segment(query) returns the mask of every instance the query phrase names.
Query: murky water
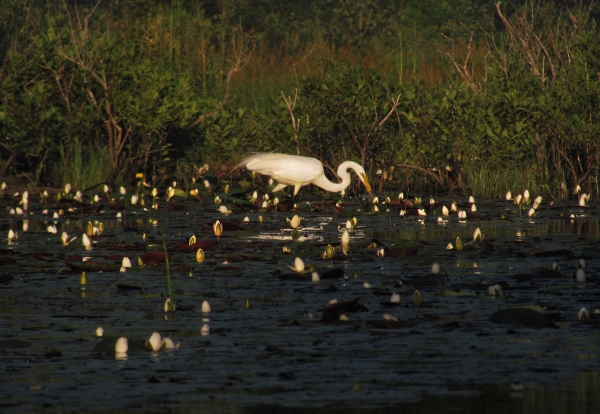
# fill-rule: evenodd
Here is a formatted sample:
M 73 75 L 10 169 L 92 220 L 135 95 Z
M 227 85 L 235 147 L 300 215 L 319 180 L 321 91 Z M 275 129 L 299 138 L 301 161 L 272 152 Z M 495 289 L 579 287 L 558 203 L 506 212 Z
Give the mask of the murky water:
M 109 204 L 94 217 L 75 212 L 54 219 L 41 213 L 47 207 L 50 215 L 60 207 L 32 204 L 24 216 L 5 214 L 0 220 L 0 231 L 16 230 L 19 239 L 6 243 L 0 252 L 0 274 L 14 279 L 0 284 L 0 362 L 4 366 L 0 389 L 0 412 L 125 410 L 132 411 L 282 412 L 361 411 L 516 413 L 523 412 L 600 413 L 600 325 L 593 311 L 600 307 L 597 274 L 600 259 L 598 208 L 543 204 L 533 219 L 513 205 L 498 201 L 477 203 L 477 213 L 460 222 L 455 214 L 438 223 L 439 208 L 419 221 L 417 215 L 400 216 L 397 210 L 370 215 L 371 205 L 350 199 L 339 215 L 312 202 L 312 211 L 302 204 L 297 212 L 260 212 L 256 208 L 224 202 L 235 212 L 227 218 L 217 211 L 213 202 L 177 200 L 188 209 L 167 211 L 164 200 L 158 210 L 130 205 L 119 221 Z M 554 326 L 539 328 L 493 322 L 489 316 L 502 309 L 535 306 L 551 318 Z M 165 264 L 136 266 L 136 257 L 147 251 L 163 251 L 163 232 L 169 252 L 176 313 L 163 313 L 167 284 Z M 212 223 L 218 219 L 228 224 L 218 244 L 205 250 L 206 260 L 200 264 L 179 245 L 195 234 L 198 240 L 214 240 Z M 128 355 L 116 358 L 114 354 L 93 351 L 102 338 L 92 336 L 99 325 L 109 337 L 127 336 L 131 345 Z M 348 321 L 322 321 L 322 310 L 330 300 L 349 301 L 360 297 L 364 312 L 344 311 Z M 321 275 L 332 269 L 342 269 L 344 277 L 317 281 L 288 279 L 296 256 Z M 340 246 L 341 227 L 354 215 L 359 226 L 350 233 L 350 254 L 321 259 L 326 245 Z M 181 344 L 180 349 L 151 352 L 138 348 L 155 330 Z M 65 262 L 83 264 L 81 256 L 101 264 L 114 264 L 109 271 L 87 271 L 88 285 L 80 285 L 80 271 L 70 269 Z M 103 222 L 105 229 L 101 235 L 92 237 L 94 249 L 86 252 L 81 242 L 88 220 Z M 298 214 L 303 220 L 299 241 L 293 242 L 286 219 Z M 586 282 L 575 282 L 576 262 L 586 259 Z M 130 257 L 135 265 L 125 273 L 118 272 L 122 256 Z M 67 247 L 59 242 L 62 230 L 79 237 Z M 580 322 L 576 315 L 583 306 L 591 313 L 591 321 Z M 456 244 L 456 236 L 465 242 L 465 250 L 447 250 L 448 243 Z M 381 325 L 385 313 L 403 322 L 396 325 Z M 503 295 L 486 295 L 489 285 L 500 284 Z M 415 287 L 422 295 L 422 305 L 418 308 L 412 303 Z M 471 242 L 477 226 L 485 235 L 483 242 Z M 430 275 L 432 262 L 441 263 L 442 275 Z M 557 261 L 561 274 L 541 272 Z M 202 314 L 202 301 L 210 302 L 212 313 Z M 55 223 L 59 234 L 49 234 L 45 227 Z M 382 245 L 389 247 L 383 259 L 376 255 Z M 389 303 L 392 292 L 400 295 L 400 303 Z M 200 333 L 205 324 L 211 332 Z

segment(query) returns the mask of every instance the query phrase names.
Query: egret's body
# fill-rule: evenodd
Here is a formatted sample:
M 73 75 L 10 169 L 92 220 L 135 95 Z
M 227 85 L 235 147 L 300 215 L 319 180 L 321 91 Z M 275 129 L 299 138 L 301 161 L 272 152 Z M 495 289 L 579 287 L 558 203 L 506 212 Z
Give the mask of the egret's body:
M 371 188 L 364 169 L 361 165 L 352 161 L 346 161 L 338 167 L 337 174 L 342 180 L 340 183 L 334 183 L 328 180 L 324 173 L 324 169 L 322 163 L 317 159 L 308 157 L 274 153 L 258 153 L 244 159 L 238 166 L 244 166 L 248 169 L 264 175 L 268 175 L 278 182 L 278 185 L 274 188 L 273 192 L 278 191 L 289 185 L 294 187 L 294 197 L 301 187 L 309 184 L 313 184 L 331 192 L 340 192 L 348 187 L 351 181 L 349 169 L 354 170 L 369 192 L 371 192 Z

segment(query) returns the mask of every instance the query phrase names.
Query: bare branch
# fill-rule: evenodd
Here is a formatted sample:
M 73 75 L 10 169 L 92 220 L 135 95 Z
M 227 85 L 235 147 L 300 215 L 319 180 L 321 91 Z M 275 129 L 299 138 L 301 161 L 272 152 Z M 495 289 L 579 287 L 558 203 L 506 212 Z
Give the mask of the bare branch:
M 242 38 L 242 43 L 244 43 L 243 50 L 237 50 L 235 39 L 235 33 L 234 31 L 233 46 L 235 56 L 235 60 L 231 66 L 226 77 L 225 84 L 225 92 L 223 98 L 220 103 L 216 105 L 213 109 L 206 113 L 199 116 L 188 128 L 192 128 L 198 125 L 206 119 L 215 115 L 226 105 L 230 102 L 230 85 L 233 74 L 242 70 L 250 58 L 254 50 L 254 47 L 250 47 Z

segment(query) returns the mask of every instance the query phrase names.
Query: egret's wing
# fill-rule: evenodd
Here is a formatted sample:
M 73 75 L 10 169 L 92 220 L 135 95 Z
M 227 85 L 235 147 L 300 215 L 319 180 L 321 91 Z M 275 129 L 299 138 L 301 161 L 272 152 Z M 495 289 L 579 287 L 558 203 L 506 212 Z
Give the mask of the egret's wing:
M 323 174 L 323 167 L 320 161 L 314 158 L 274 153 L 263 153 L 261 154 L 256 154 L 246 158 L 241 164 L 246 166 L 247 169 L 251 170 L 264 175 L 268 175 L 279 182 L 291 185 L 299 184 L 304 185 L 312 182 Z

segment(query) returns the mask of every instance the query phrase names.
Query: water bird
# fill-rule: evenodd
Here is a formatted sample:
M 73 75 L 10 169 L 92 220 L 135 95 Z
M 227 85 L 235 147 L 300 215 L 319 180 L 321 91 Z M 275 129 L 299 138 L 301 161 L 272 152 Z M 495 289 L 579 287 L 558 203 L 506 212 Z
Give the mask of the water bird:
M 279 191 L 289 185 L 294 187 L 294 196 L 296 196 L 302 186 L 313 184 L 331 192 L 340 192 L 346 189 L 350 185 L 351 177 L 348 170 L 352 169 L 357 175 L 366 188 L 369 193 L 373 193 L 364 168 L 359 164 L 352 161 L 345 161 L 338 167 L 337 174 L 342 180 L 339 184 L 332 182 L 325 176 L 322 162 L 314 158 L 308 157 L 276 153 L 259 153 L 245 158 L 237 167 L 243 166 L 249 170 L 271 177 L 279 183 L 273 190 L 273 192 Z

